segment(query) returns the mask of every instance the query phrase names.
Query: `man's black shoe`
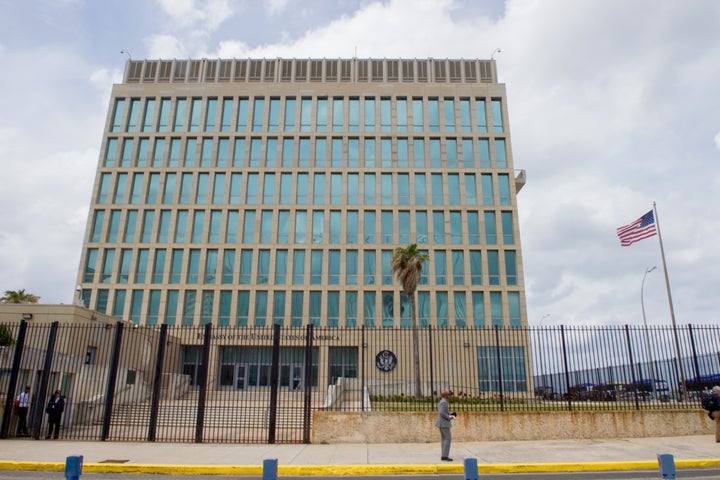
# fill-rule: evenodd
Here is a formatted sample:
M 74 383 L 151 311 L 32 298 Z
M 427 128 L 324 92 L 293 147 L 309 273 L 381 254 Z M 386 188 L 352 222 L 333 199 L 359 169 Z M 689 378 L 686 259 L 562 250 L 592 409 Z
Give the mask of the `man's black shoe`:
M 444 461 L 453 461 L 453 459 L 449 457 L 441 457 L 441 460 Z

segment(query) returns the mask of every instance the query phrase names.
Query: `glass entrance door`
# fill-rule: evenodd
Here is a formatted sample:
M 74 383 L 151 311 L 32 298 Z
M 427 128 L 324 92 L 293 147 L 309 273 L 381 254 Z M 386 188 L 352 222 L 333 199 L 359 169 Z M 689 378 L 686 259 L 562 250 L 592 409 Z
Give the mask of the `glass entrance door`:
M 235 375 L 236 379 L 235 384 L 237 390 L 244 390 L 246 387 L 246 366 L 243 364 L 236 364 L 235 369 Z

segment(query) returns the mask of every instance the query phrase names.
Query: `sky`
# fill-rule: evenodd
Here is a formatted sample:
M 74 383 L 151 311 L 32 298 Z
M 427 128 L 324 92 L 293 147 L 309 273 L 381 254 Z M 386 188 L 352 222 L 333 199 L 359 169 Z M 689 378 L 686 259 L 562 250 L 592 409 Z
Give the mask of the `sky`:
M 528 182 L 517 196 L 528 316 L 530 325 L 642 325 L 641 292 L 649 325 L 670 325 L 671 316 L 658 236 L 621 248 L 615 229 L 636 219 L 656 206 L 677 324 L 718 324 L 720 311 L 718 245 L 720 234 L 720 175 L 717 168 L 720 150 L 720 2 L 713 0 L 291 0 L 24 0 L 0 0 L 0 209 L 0 291 L 23 289 L 41 297 L 40 303 L 72 303 L 84 233 L 112 84 L 121 81 L 126 59 L 163 58 L 491 58 L 496 58 L 499 80 L 506 85 L 514 168 L 526 170 Z

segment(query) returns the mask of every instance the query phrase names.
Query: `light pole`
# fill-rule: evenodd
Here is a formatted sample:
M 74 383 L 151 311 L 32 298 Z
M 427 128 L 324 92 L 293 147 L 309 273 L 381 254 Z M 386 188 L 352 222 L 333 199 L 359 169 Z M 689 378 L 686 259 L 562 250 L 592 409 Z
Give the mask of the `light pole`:
M 545 345 L 545 341 L 541 341 L 539 346 L 540 360 L 540 366 L 542 370 L 541 376 L 542 382 L 542 391 L 541 395 L 543 400 L 547 394 L 546 389 L 546 370 L 545 365 L 543 359 L 543 350 Z M 543 315 L 538 323 L 540 327 L 542 327 L 542 321 L 546 318 L 550 316 L 550 313 L 546 313 L 548 314 Z M 540 333 L 544 330 L 541 328 Z
M 650 367 L 650 381 L 652 390 L 653 398 L 657 398 L 656 390 L 654 369 L 652 356 L 650 348 L 649 334 L 644 305 L 644 285 L 647 274 L 655 270 L 658 267 L 655 266 L 651 267 L 647 267 L 644 273 L 641 285 L 641 303 L 642 315 L 645 332 L 645 339 L 648 362 Z

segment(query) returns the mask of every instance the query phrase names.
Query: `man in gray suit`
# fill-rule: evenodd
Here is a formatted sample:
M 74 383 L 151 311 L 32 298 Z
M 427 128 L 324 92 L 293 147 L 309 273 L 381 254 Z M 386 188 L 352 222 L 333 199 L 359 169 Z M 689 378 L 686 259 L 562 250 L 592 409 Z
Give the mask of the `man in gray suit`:
M 435 424 L 435 426 L 439 428 L 441 436 L 441 461 L 453 461 L 453 459 L 449 457 L 449 453 L 451 444 L 451 420 L 455 418 L 455 413 L 450 413 L 449 408 L 448 399 L 452 396 L 452 392 L 448 390 L 443 390 L 441 393 L 441 399 L 438 404 L 438 418 Z

